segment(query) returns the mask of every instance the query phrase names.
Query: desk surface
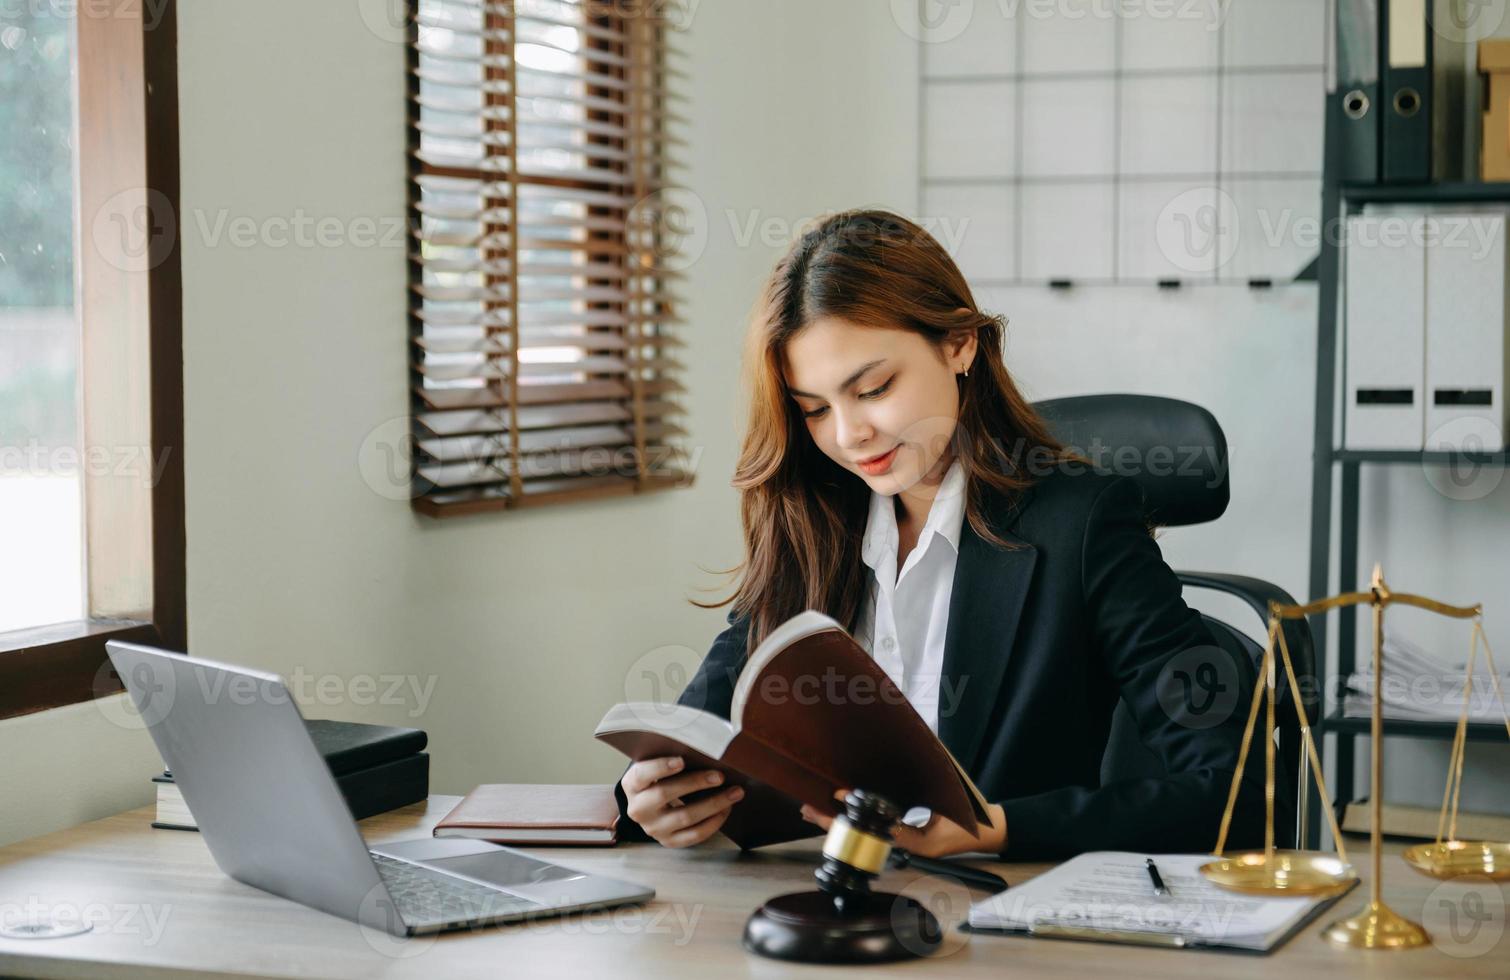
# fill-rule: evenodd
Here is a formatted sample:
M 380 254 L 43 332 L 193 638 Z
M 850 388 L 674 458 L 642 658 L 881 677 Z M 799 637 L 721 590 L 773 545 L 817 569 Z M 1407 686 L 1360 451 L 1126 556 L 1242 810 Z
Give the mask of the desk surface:
M 316 977 L 530 977 L 835 975 L 833 967 L 801 967 L 764 960 L 743 952 L 738 939 L 750 910 L 772 895 L 811 887 L 816 840 L 742 855 L 730 845 L 671 850 L 652 845 L 624 845 L 610 849 L 534 848 L 533 852 L 570 865 L 652 885 L 658 896 L 647 905 L 411 940 L 396 940 L 240 884 L 219 872 L 198 834 L 149 828 L 152 810 L 146 807 L 0 849 L 0 921 L 15 922 L 24 908 L 55 908 L 95 923 L 94 931 L 67 939 L 0 940 L 0 975 L 60 977 L 219 976 Z M 1503 977 L 1510 972 L 1510 939 L 1504 938 L 1506 891 L 1491 884 L 1441 883 L 1410 871 L 1391 849 L 1385 863 L 1386 901 L 1402 913 L 1435 927 L 1438 945 L 1410 952 L 1356 952 L 1335 949 L 1318 936 L 1323 925 L 1362 906 L 1367 888 L 1358 888 L 1269 957 L 950 932 L 941 954 L 931 960 L 866 968 L 913 972 L 914 976 L 1097 975 L 1124 977 L 1272 977 L 1277 970 L 1304 976 L 1356 974 L 1377 978 L 1430 976 Z M 429 801 L 363 821 L 362 830 L 371 842 L 426 835 L 458 798 L 434 795 Z M 912 873 L 889 872 L 882 885 L 920 897 L 948 921 L 961 921 L 971 894 Z M 1044 864 L 990 865 L 1015 885 L 1040 872 Z M 1458 940 L 1450 938 L 1452 914 L 1458 914 Z M 1490 914 L 1472 933 L 1479 909 Z M 1354 857 L 1366 866 L 1366 843 Z

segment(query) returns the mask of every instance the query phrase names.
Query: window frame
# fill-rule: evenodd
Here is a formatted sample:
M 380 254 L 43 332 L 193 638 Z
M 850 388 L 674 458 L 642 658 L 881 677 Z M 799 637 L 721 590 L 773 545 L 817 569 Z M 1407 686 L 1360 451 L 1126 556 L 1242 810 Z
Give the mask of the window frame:
M 161 475 L 150 484 L 86 472 L 83 496 L 87 618 L 0 633 L 0 720 L 113 695 L 124 690 L 106 655 L 105 641 L 121 638 L 184 651 L 187 639 L 185 498 L 184 493 L 181 253 L 179 249 L 180 179 L 178 113 L 176 0 L 162 0 L 156 5 L 123 5 L 103 11 L 81 4 L 75 14 L 77 200 L 75 206 L 76 307 L 80 330 L 81 452 L 98 445 L 146 446 Z M 149 250 L 141 263 L 113 262 L 90 242 L 91 227 L 124 199 L 129 210 L 147 218 Z M 147 529 L 144 534 L 121 534 L 122 525 Z M 147 386 L 129 383 L 145 374 Z M 145 386 L 147 405 L 138 395 Z

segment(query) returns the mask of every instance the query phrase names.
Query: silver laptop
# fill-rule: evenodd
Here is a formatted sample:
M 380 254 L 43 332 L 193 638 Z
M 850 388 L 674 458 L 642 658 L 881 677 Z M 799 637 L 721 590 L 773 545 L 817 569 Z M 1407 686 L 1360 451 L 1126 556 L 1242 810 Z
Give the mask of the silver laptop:
M 367 847 L 337 784 L 309 735 L 300 712 L 279 676 L 129 643 L 109 641 L 106 650 L 183 795 L 218 866 L 236 880 L 387 933 L 408 936 L 644 901 L 654 897 L 653 889 L 541 861 L 519 851 L 481 841 L 425 838 Z

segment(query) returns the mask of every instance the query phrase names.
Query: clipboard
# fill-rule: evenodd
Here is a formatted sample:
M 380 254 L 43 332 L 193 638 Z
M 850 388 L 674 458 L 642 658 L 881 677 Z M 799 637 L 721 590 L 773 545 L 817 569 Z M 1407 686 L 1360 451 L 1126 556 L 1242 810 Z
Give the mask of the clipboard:
M 1175 932 L 1161 932 L 1150 930 L 1121 930 L 1046 921 L 1034 923 L 1026 928 L 1001 928 L 972 926 L 967 922 L 960 924 L 961 931 L 985 935 L 1020 936 L 1075 941 L 1086 941 L 1174 949 L 1210 951 L 1244 955 L 1267 956 L 1302 931 L 1356 887 L 1359 881 L 1354 880 L 1348 887 L 1321 901 L 1265 948 L 1257 949 L 1216 942 Z

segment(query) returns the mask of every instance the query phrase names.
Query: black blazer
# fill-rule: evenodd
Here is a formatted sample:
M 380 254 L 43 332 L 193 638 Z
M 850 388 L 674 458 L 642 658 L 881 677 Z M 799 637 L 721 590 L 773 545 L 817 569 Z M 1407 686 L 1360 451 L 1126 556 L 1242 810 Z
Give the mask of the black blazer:
M 938 734 L 987 797 L 1005 808 L 1008 859 L 1067 856 L 1092 849 L 1198 853 L 1213 848 L 1234 771 L 1254 683 L 1255 665 L 1234 648 L 1220 646 L 1199 615 L 1184 603 L 1179 583 L 1145 524 L 1142 493 L 1135 480 L 1079 466 L 1042 475 L 1014 503 L 992 489 L 985 494 L 984 515 L 1000 535 L 1027 547 L 1006 551 L 985 541 L 965 522 L 952 586 L 939 705 Z M 733 615 L 679 700 L 728 717 L 735 682 L 745 659 L 747 618 Z M 1163 765 L 1160 775 L 1101 782 L 1101 765 L 1119 696 L 1127 703 L 1142 743 Z M 1227 846 L 1234 849 L 1263 845 L 1263 757 L 1261 729 L 1255 735 Z M 1189 709 L 1189 678 L 1201 661 L 1212 661 L 1226 686 L 1220 715 Z M 1277 807 L 1292 798 L 1281 789 Z M 640 829 L 624 818 L 631 837 Z

